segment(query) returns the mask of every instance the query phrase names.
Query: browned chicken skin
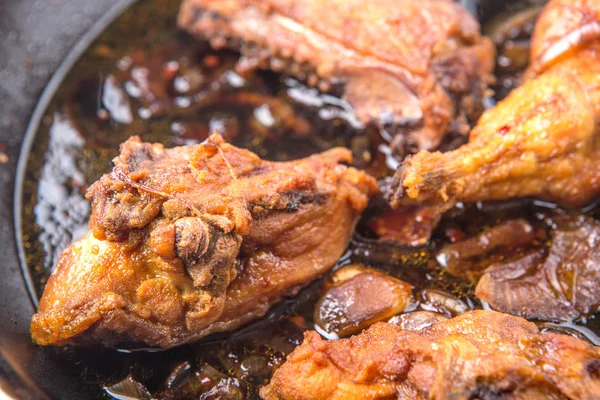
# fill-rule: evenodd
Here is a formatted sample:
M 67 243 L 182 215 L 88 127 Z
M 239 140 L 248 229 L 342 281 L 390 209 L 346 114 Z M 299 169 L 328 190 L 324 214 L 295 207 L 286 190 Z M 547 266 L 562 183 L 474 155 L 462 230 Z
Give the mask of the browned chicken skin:
M 270 383 L 260 391 L 264 400 L 338 400 L 371 399 L 441 400 L 494 399 L 518 399 L 522 400 L 563 399 L 591 400 L 600 398 L 600 350 L 583 341 L 567 335 L 541 334 L 534 324 L 520 318 L 491 311 L 469 311 L 460 317 L 444 320 L 418 331 L 404 330 L 391 324 L 379 323 L 353 338 L 325 342 L 314 332 L 306 332 L 304 343 L 291 353 L 284 364 L 276 371 Z
M 210 333 L 230 330 L 263 315 L 272 304 L 333 266 L 345 248 L 360 212 L 367 206 L 368 196 L 377 190 L 374 180 L 363 172 L 338 164 L 351 161 L 349 150 L 338 148 L 297 161 L 281 163 L 263 161 L 254 154 L 225 143 L 219 135 L 212 135 L 207 142 L 195 146 L 164 149 L 162 145 L 144 143 L 134 137 L 122 145 L 114 170 L 90 187 L 88 195 L 92 202 L 91 233 L 65 250 L 47 285 L 31 325 L 33 340 L 42 345 L 95 341 L 110 345 L 139 343 L 166 348 L 195 340 Z
M 596 0 L 552 0 L 538 20 L 532 37 L 531 60 L 527 73 L 530 76 L 539 75 L 553 65 L 574 55 L 579 47 L 588 45 L 598 41 L 600 34 L 600 6 Z
M 239 64 L 240 70 L 258 67 L 282 71 L 319 86 L 322 90 L 329 90 L 332 84 L 343 84 L 345 99 L 352 105 L 359 120 L 364 123 L 373 122 L 409 128 L 409 142 L 425 149 L 435 149 L 449 130 L 468 131 L 467 119 L 473 121 L 481 114 L 483 94 L 493 68 L 494 50 L 491 41 L 480 36 L 478 23 L 468 12 L 450 0 L 378 0 L 366 2 L 359 0 L 185 0 L 178 19 L 180 26 L 202 39 L 208 39 L 215 48 L 227 46 L 239 49 L 243 56 Z
M 392 204 L 426 204 L 446 209 L 459 201 L 476 201 L 528 196 L 533 196 L 567 206 L 581 206 L 593 200 L 600 192 L 600 139 L 598 133 L 600 117 L 600 3 L 596 1 L 572 1 L 552 1 L 544 10 L 537 24 L 532 43 L 532 65 L 527 75 L 531 78 L 492 109 L 485 112 L 471 133 L 469 143 L 456 150 L 442 154 L 423 151 L 405 161 L 396 174 L 392 191 Z

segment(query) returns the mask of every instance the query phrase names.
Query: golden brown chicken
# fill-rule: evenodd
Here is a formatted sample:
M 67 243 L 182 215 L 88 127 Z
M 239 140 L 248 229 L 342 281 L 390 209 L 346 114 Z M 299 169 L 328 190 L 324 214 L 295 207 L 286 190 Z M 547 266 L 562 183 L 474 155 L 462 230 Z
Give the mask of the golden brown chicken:
M 333 266 L 344 250 L 359 215 L 376 189 L 375 181 L 364 173 L 340 164 L 351 160 L 350 151 L 339 148 L 293 162 L 280 163 L 263 161 L 254 154 L 225 143 L 219 135 L 214 135 L 201 145 L 168 149 L 133 138 L 123 144 L 113 170 L 89 188 L 88 196 L 92 201 L 91 233 L 65 250 L 47 285 L 31 325 L 32 338 L 41 345 L 98 342 L 113 346 L 142 343 L 166 348 L 192 341 L 211 333 L 231 330 L 264 314 L 272 304 Z
M 409 134 L 408 141 L 420 148 L 431 149 L 436 147 L 449 130 L 468 132 L 468 122 L 476 120 L 483 110 L 482 100 L 493 66 L 494 48 L 490 40 L 480 37 L 479 25 L 469 13 L 451 0 L 378 0 L 366 2 L 359 0 L 311 0 L 303 1 L 281 0 L 185 0 L 179 14 L 179 25 L 201 39 L 208 39 L 214 48 L 231 47 L 243 53 L 238 69 L 267 68 L 300 78 L 327 91 L 343 85 L 343 98 L 349 102 L 361 122 L 392 126 Z M 396 141 L 397 146 L 406 138 L 398 134 Z
M 544 9 L 536 24 L 532 39 L 530 55 L 531 63 L 528 68 L 527 75 L 532 76 L 539 75 L 551 66 L 571 57 L 582 47 L 598 42 L 600 35 L 600 4 L 595 0 L 552 0 Z
M 291 353 L 284 364 L 276 371 L 271 381 L 260 393 L 264 400 L 326 400 L 385 399 L 420 400 L 517 399 L 521 400 L 564 399 L 592 400 L 600 398 L 600 350 L 584 341 L 570 336 L 539 332 L 534 324 L 520 318 L 491 311 L 469 311 L 462 316 L 440 321 L 419 331 L 405 330 L 391 324 L 379 323 L 353 338 L 325 342 L 316 332 L 306 332 L 304 343 Z
M 527 75 L 531 78 L 492 109 L 485 112 L 470 134 L 469 143 L 453 151 L 442 154 L 423 151 L 406 160 L 395 175 L 391 195 L 393 205 L 419 203 L 446 209 L 460 201 L 476 201 L 531 196 L 568 206 L 582 206 L 600 194 L 600 138 L 598 134 L 600 115 L 600 1 L 567 0 L 549 2 L 537 23 L 532 43 L 532 64 Z

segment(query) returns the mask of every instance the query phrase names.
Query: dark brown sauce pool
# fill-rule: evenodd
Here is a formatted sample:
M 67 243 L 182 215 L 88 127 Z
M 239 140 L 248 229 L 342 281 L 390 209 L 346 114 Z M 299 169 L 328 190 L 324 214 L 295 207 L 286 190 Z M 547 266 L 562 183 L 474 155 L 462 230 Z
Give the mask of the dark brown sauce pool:
M 372 127 L 362 127 L 354 118 L 348 105 L 333 96 L 320 94 L 296 81 L 268 73 L 242 77 L 231 71 L 237 57 L 234 53 L 215 53 L 176 29 L 175 22 L 179 3 L 168 0 L 152 0 L 137 3 L 114 22 L 90 47 L 67 76 L 45 114 L 29 159 L 23 197 L 23 241 L 27 262 L 39 296 L 60 252 L 71 242 L 86 233 L 90 207 L 84 196 L 87 186 L 111 169 L 111 159 L 118 154 L 118 145 L 134 134 L 145 140 L 171 146 L 197 143 L 205 139 L 210 131 L 218 129 L 231 143 L 250 149 L 266 159 L 277 160 L 295 159 L 339 145 L 350 147 L 355 155 L 355 164 L 379 178 L 388 176 L 398 163 L 389 153 L 389 135 Z M 111 395 L 116 398 L 229 399 L 258 398 L 257 389 L 268 381 L 273 368 L 302 341 L 302 331 L 313 328 L 313 307 L 320 295 L 322 280 L 311 284 L 295 298 L 284 301 L 263 319 L 232 334 L 208 338 L 198 343 L 160 352 L 140 351 L 132 353 L 103 349 L 56 348 L 56 354 L 65 360 L 65 367 L 95 388 L 88 398 L 101 398 Z M 470 235 L 480 232 L 506 219 L 523 217 L 545 232 L 549 205 L 524 200 L 492 204 L 480 204 L 456 208 L 446 215 L 426 247 L 404 247 L 376 241 L 363 222 L 339 265 L 359 263 L 380 269 L 413 285 L 415 294 L 424 289 L 438 289 L 460 300 L 470 309 L 484 306 L 472 295 L 473 287 L 467 282 L 448 275 L 435 260 L 436 250 L 451 239 L 450 231 Z M 517 83 L 532 24 L 506 31 L 498 60 L 496 94 L 501 98 Z M 599 345 L 600 324 L 595 317 L 559 329 L 582 335 Z M 520 3 L 516 8 L 504 12 L 504 19 L 531 4 Z M 376 205 L 365 213 L 365 220 L 380 211 Z M 596 217 L 600 214 L 598 207 L 583 211 Z

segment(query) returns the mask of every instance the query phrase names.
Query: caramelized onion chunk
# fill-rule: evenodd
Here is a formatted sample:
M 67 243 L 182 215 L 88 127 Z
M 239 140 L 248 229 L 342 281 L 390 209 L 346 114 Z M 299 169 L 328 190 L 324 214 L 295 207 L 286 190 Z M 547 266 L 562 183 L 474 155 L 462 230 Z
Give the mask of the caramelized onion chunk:
M 406 309 L 412 294 L 410 285 L 392 277 L 377 271 L 359 266 L 351 265 L 338 270 L 333 278 L 333 286 L 329 288 L 317 304 L 315 310 L 315 321 L 318 327 L 325 333 L 332 336 L 346 336 L 359 331 L 378 321 L 384 320 Z
M 535 231 L 531 224 L 521 218 L 504 222 L 473 237 L 468 238 L 459 242 L 447 245 L 438 254 L 437 259 L 440 264 L 448 269 L 448 272 L 456 276 L 466 278 L 471 278 L 479 273 L 483 271 L 476 271 L 481 268 L 485 268 L 490 264 L 484 263 L 477 263 L 478 258 L 490 253 L 497 249 L 512 250 L 532 243 L 536 237 Z
M 428 311 L 417 311 L 394 316 L 388 320 L 388 323 L 395 325 L 404 330 L 420 330 L 433 325 L 438 322 L 449 319 L 444 315 L 439 313 Z
M 528 254 L 518 260 L 494 265 L 487 270 L 477 285 L 476 295 L 497 310 L 528 318 L 569 321 L 596 312 L 600 305 L 600 291 L 597 286 L 600 281 L 600 223 L 589 217 L 581 216 L 561 222 L 559 227 L 553 231 L 551 247 L 547 251 L 543 248 Z

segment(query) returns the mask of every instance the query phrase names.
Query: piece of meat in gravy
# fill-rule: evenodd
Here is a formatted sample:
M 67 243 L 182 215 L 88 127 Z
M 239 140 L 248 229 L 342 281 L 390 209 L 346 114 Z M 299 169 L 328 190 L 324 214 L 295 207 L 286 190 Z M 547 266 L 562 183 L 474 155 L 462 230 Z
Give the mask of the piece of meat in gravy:
M 390 194 L 392 204 L 422 204 L 447 209 L 457 202 L 470 202 L 532 196 L 567 206 L 580 206 L 590 202 L 600 194 L 600 168 L 597 161 L 600 156 L 600 141 L 598 135 L 598 123 L 600 116 L 600 3 L 596 1 L 555 1 L 547 5 L 538 21 L 532 43 L 532 66 L 527 75 L 529 79 L 495 107 L 484 113 L 470 134 L 469 143 L 455 150 L 446 153 L 422 151 L 406 160 L 396 173 Z M 586 34 L 572 34 L 582 29 Z
M 552 233 L 552 245 L 548 248 L 544 247 L 531 251 L 519 259 L 493 265 L 487 269 L 477 284 L 475 293 L 477 297 L 489 303 L 494 309 L 527 318 L 546 320 L 568 321 L 593 314 L 600 306 L 600 292 L 597 287 L 600 280 L 600 223 L 590 217 L 580 216 L 559 220 L 559 225 Z
M 434 209 L 420 206 L 407 206 L 394 209 L 386 208 L 382 210 L 370 220 L 368 226 L 377 236 L 379 241 L 388 242 L 392 242 L 402 246 L 423 246 L 427 244 L 442 215 Z
M 600 350 L 582 340 L 569 336 L 550 333 L 540 333 L 536 325 L 521 318 L 492 311 L 468 311 L 462 316 L 437 322 L 421 330 L 404 330 L 389 323 L 378 323 L 356 336 L 335 341 L 325 341 L 315 332 L 306 332 L 304 343 L 294 350 L 260 393 L 264 400 L 305 400 L 404 399 L 408 400 L 431 399 L 441 400 L 476 399 L 570 399 L 589 400 L 598 399 L 600 395 Z
M 345 249 L 359 215 L 377 189 L 374 179 L 364 173 L 339 163 L 352 161 L 348 149 L 338 148 L 293 162 L 267 162 L 250 152 L 225 143 L 217 133 L 200 145 L 165 149 L 159 144 L 147 144 L 134 137 L 123 144 L 113 170 L 90 187 L 88 195 L 92 202 L 91 232 L 64 251 L 47 285 L 31 325 L 32 338 L 41 345 L 98 342 L 111 346 L 146 344 L 166 348 L 192 341 L 212 333 L 232 330 L 265 314 L 271 305 L 332 267 Z
M 304 1 L 282 0 L 185 0 L 182 5 L 178 24 L 198 38 L 209 41 L 216 48 L 229 47 L 240 51 L 242 56 L 237 69 L 266 68 L 299 78 L 326 91 L 342 86 L 344 99 L 350 103 L 360 121 L 393 127 L 398 134 L 393 146 L 402 148 L 407 140 L 410 146 L 426 149 L 435 149 L 448 131 L 468 132 L 470 122 L 475 121 L 483 110 L 482 102 L 494 64 L 494 46 L 489 39 L 481 37 L 478 23 L 468 12 L 451 0 L 378 0 L 366 2 L 359 0 L 312 0 Z

